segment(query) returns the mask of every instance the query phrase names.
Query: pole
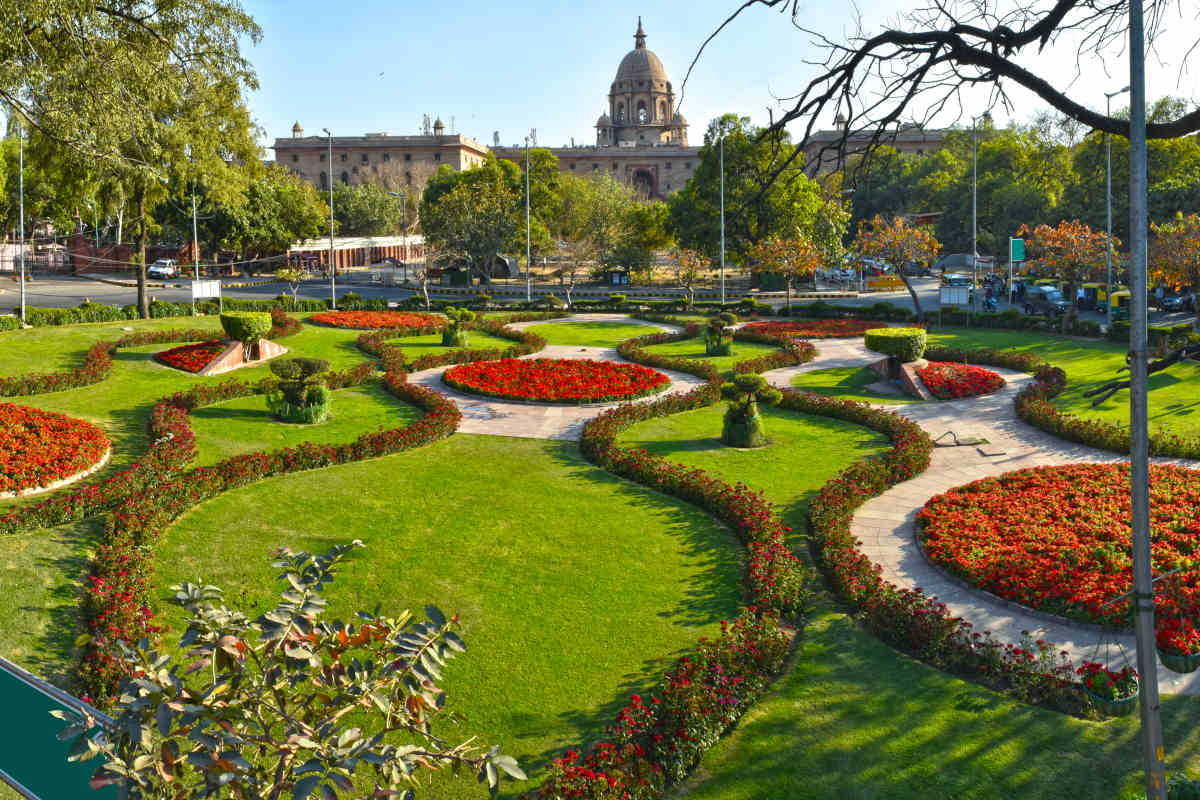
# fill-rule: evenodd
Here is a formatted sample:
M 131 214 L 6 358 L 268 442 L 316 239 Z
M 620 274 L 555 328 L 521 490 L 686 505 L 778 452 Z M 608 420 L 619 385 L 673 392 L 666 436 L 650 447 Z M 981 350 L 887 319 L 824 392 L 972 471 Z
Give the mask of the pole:
M 721 300 L 722 306 L 726 302 L 725 279 L 725 218 L 724 187 L 725 183 L 724 174 L 724 131 L 720 139 L 720 259 L 720 278 Z
M 1112 247 L 1111 243 L 1112 233 L 1111 176 L 1111 134 L 1105 133 L 1106 151 L 1106 264 L 1107 268 L 1106 289 L 1106 309 L 1105 313 L 1108 326 L 1112 325 L 1112 308 L 1111 304 L 1112 286 Z M 1111 116 L 1111 98 L 1130 90 L 1130 85 L 1111 93 L 1105 93 L 1106 99 L 1106 116 Z
M 531 302 L 531 251 L 530 232 L 531 228 L 530 221 L 530 153 L 529 148 L 530 140 L 528 135 L 525 139 L 525 196 L 526 224 L 526 302 Z
M 99 240 L 98 217 L 98 208 L 93 202 L 92 206 L 94 214 L 94 232 L 97 255 L 98 257 L 100 245 Z
M 972 117 L 972 143 L 973 151 L 972 174 L 972 256 L 973 278 L 970 297 L 970 307 L 973 312 L 975 308 L 975 303 L 978 292 L 976 291 L 977 277 L 977 189 L 977 117 Z
M 199 273 L 198 269 L 199 263 L 199 250 L 198 239 L 197 216 L 197 204 L 194 184 L 193 186 L 193 194 L 192 198 L 193 212 L 193 258 L 194 276 L 196 280 L 199 280 Z
M 331 308 L 336 310 L 336 285 L 334 259 L 334 216 L 333 187 L 334 183 L 333 174 L 332 147 L 332 135 L 328 128 L 323 128 L 323 132 L 327 133 L 328 147 L 329 184 L 330 229 L 329 248 L 330 292 L 330 298 Z
M 1143 5 L 1134 1 L 1130 6 L 1130 244 L 1131 337 L 1130 364 L 1131 497 L 1134 573 L 1135 634 L 1137 646 L 1137 665 L 1141 681 L 1140 713 L 1146 796 L 1150 800 L 1166 800 L 1167 792 L 1155 645 L 1154 601 L 1149 528 L 1148 404 L 1147 396 L 1148 350 L 1147 246 L 1148 232 L 1147 201 L 1148 185 Z
M 25 268 L 24 223 L 23 188 L 23 128 L 18 118 L 17 125 L 19 148 L 19 245 L 20 267 L 20 316 L 22 324 L 26 324 L 26 301 Z

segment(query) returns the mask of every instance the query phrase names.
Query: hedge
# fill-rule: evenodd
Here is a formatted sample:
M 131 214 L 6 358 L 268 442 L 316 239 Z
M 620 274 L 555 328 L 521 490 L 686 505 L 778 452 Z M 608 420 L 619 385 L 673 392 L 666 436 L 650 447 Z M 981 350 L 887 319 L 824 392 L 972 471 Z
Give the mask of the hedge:
M 923 356 L 926 349 L 927 335 L 924 328 L 882 328 L 866 331 L 864 335 L 864 342 L 867 349 L 875 352 L 894 357 L 905 363 L 915 361 Z
M 230 339 L 248 344 L 253 344 L 259 341 L 267 335 L 271 327 L 271 318 L 269 314 L 261 312 L 237 311 L 229 311 L 220 314 L 220 322 L 226 336 Z
M 546 314 L 516 314 L 507 316 L 504 321 L 486 320 L 463 324 L 464 330 L 481 330 L 491 335 L 512 340 L 514 344 L 508 348 L 472 349 L 456 349 L 448 348 L 443 352 L 427 354 L 409 361 L 402 348 L 387 344 L 387 340 L 423 335 L 424 328 L 399 328 L 376 330 L 362 334 L 357 340 L 358 347 L 366 353 L 380 359 L 386 370 L 402 369 L 412 373 L 441 366 L 505 358 L 515 358 L 542 350 L 547 344 L 545 339 L 535 334 L 507 327 L 508 323 L 567 316 L 563 314 Z

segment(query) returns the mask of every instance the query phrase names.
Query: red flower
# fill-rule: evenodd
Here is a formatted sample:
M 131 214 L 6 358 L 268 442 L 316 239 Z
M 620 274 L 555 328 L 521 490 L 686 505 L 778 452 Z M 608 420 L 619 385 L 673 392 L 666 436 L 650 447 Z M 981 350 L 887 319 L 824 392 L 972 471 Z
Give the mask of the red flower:
M 955 399 L 972 397 L 997 391 L 1005 385 L 1004 379 L 999 375 L 989 370 L 963 363 L 941 362 L 930 362 L 927 366 L 918 370 L 918 374 L 932 394 L 939 399 Z
M 0 494 L 17 492 L 46 486 L 85 471 L 100 461 L 110 444 L 103 432 L 93 424 L 58 413 L 7 403 L 0 403 Z
M 309 322 L 340 328 L 363 329 L 385 329 L 404 328 L 419 329 L 426 332 L 436 332 L 444 327 L 445 321 L 442 317 L 430 314 L 384 311 L 334 311 L 314 314 L 307 318 Z
M 196 373 L 202 370 L 218 355 L 226 348 L 226 343 L 219 340 L 212 340 L 195 344 L 191 344 L 169 349 L 156 354 L 155 359 L 167 365 L 187 372 Z
M 474 362 L 454 367 L 442 375 L 444 382 L 458 390 L 496 397 L 545 402 L 604 402 L 637 398 L 665 389 L 671 383 L 668 377 L 652 369 L 634 364 L 582 359 L 516 359 L 506 358 L 495 361 Z

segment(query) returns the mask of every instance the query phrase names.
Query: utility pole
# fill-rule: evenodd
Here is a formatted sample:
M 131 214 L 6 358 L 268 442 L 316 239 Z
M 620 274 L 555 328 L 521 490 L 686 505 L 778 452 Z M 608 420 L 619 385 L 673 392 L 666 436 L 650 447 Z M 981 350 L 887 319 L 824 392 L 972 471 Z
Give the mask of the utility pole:
M 1113 289 L 1112 284 L 1112 215 L 1111 160 L 1111 134 L 1105 133 L 1106 151 L 1106 262 L 1107 268 L 1106 291 L 1106 319 L 1110 327 L 1112 323 L 1112 310 L 1111 297 Z M 1130 85 L 1111 93 L 1105 93 L 1106 99 L 1106 116 L 1111 117 L 1111 98 L 1130 90 Z
M 526 239 L 526 301 L 531 302 L 531 249 L 530 196 L 530 136 L 525 136 L 525 183 Z
M 990 111 L 985 111 L 982 115 L 972 118 L 972 146 L 973 150 L 972 167 L 972 257 L 973 279 L 970 298 L 970 307 L 973 312 L 978 295 L 976 283 L 978 278 L 977 225 L 977 123 L 981 120 L 990 122 Z
M 197 205 L 194 182 L 193 184 L 192 200 L 193 212 L 193 258 L 194 276 L 196 280 L 200 279 L 198 268 L 199 264 L 199 250 L 197 220 Z
M 26 324 L 26 295 L 25 274 L 26 270 L 24 236 L 23 176 L 23 126 L 17 117 L 17 128 L 19 147 L 19 245 L 20 267 L 20 317 L 22 324 Z
M 1148 402 L 1147 394 L 1148 348 L 1147 244 L 1148 234 L 1147 198 L 1148 188 L 1146 125 L 1145 48 L 1144 11 L 1141 1 L 1129 4 L 1130 78 L 1130 282 L 1131 300 L 1130 355 L 1130 465 L 1134 576 L 1133 598 L 1138 670 L 1140 674 L 1140 714 L 1146 797 L 1150 800 L 1167 800 L 1167 791 L 1156 655 L 1154 590 L 1151 559 L 1149 520 Z
M 720 238 L 720 296 L 722 305 L 726 304 L 725 277 L 725 218 L 724 187 L 725 183 L 724 168 L 724 143 L 725 133 L 723 128 L 720 139 Z
M 332 146 L 332 134 L 328 128 L 322 128 L 323 132 L 327 135 L 328 145 L 329 186 L 330 227 L 329 250 L 330 292 L 331 309 L 336 310 L 336 293 L 334 255 L 334 221 L 333 188 L 334 182 L 333 175 Z

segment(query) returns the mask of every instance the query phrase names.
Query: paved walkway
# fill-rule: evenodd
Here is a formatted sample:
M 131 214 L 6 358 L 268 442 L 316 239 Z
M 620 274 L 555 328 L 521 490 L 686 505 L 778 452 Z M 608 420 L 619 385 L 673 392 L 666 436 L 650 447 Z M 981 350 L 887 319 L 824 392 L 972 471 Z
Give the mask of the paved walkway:
M 951 442 L 950 431 L 961 439 L 984 438 L 987 445 L 936 448 L 927 471 L 865 503 L 855 514 L 851 530 L 862 543 L 862 549 L 882 570 L 882 578 L 904 588 L 918 588 L 946 603 L 951 613 L 972 623 L 978 631 L 989 631 L 1004 642 L 1019 642 L 1022 632 L 1056 643 L 1076 664 L 1086 659 L 1122 663 L 1120 644 L 1131 663 L 1136 655 L 1132 633 L 1118 636 L 1094 628 L 1051 618 L 971 587 L 929 563 L 916 545 L 915 515 L 930 498 L 962 484 L 1022 468 L 1086 462 L 1125 462 L 1125 457 L 1061 440 L 1024 423 L 1016 416 L 1013 398 L 1031 376 L 993 367 L 1009 384 L 991 395 L 963 400 L 889 407 L 894 411 L 919 423 L 929 436 Z M 795 374 L 816 369 L 863 365 L 879 358 L 855 342 L 818 341 L 819 356 L 807 364 L 764 373 L 775 386 L 787 386 Z M 1200 694 L 1200 672 L 1182 676 L 1159 665 L 1159 678 L 1162 692 Z M 1155 458 L 1155 463 L 1174 463 L 1200 469 L 1199 462 Z

